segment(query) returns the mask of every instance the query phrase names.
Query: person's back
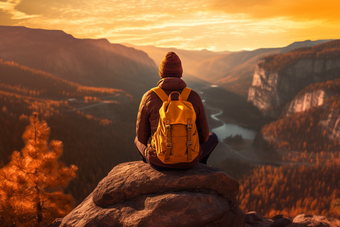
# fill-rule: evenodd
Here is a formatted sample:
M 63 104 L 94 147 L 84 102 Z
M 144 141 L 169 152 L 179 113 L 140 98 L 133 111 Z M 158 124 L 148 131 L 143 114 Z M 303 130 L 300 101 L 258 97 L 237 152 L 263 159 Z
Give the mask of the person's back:
M 136 129 L 136 135 L 135 144 L 144 161 L 148 162 L 152 167 L 158 170 L 171 169 L 181 169 L 193 167 L 199 162 L 206 163 L 207 160 L 210 154 L 217 144 L 218 140 L 215 134 L 209 132 L 205 111 L 201 98 L 193 89 L 186 100 L 191 103 L 196 113 L 196 126 L 199 137 L 200 149 L 198 156 L 189 162 L 183 162 L 172 164 L 167 164 L 158 158 L 155 146 L 151 145 L 152 138 L 156 131 L 159 123 L 159 110 L 164 102 L 160 98 L 152 89 L 145 93 L 141 101 L 137 118 Z M 179 57 L 174 52 L 169 52 L 162 61 L 159 68 L 159 74 L 162 79 L 158 82 L 157 86 L 163 90 L 168 95 L 175 91 L 182 93 L 183 89 L 186 88 L 186 83 L 181 79 L 183 71 Z M 178 98 L 178 94 L 173 94 L 172 97 L 173 100 Z

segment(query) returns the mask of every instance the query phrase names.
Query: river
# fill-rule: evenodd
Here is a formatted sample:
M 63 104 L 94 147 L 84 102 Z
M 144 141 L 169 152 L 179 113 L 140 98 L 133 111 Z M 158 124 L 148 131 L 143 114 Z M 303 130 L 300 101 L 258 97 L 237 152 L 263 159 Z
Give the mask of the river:
M 222 123 L 224 125 L 211 129 L 212 133 L 213 132 L 217 135 L 220 141 L 222 141 L 227 137 L 231 135 L 235 136 L 236 134 L 242 135 L 243 138 L 252 140 L 254 139 L 256 135 L 256 131 L 249 129 L 244 128 L 235 124 L 227 124 L 217 117 L 223 113 L 223 111 L 219 111 L 219 112 L 212 114 L 211 113 L 211 118 Z

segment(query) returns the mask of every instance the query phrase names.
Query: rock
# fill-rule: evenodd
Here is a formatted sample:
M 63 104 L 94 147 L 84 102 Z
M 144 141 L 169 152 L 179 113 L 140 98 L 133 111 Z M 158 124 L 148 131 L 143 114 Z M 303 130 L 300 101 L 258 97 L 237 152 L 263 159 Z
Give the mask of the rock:
M 237 207 L 236 197 L 239 186 L 238 182 L 223 171 L 203 164 L 199 164 L 191 169 L 185 170 L 176 170 L 160 172 L 152 169 L 149 165 L 140 161 L 136 162 L 125 163 L 118 165 L 100 182 L 95 190 L 77 207 L 62 220 L 61 227 L 124 226 L 146 226 L 150 227 L 157 226 L 228 226 L 243 227 L 245 214 Z
M 245 219 L 246 225 L 243 227 L 271 227 L 273 222 L 272 220 L 263 218 L 262 216 L 254 211 L 252 211 L 247 213 Z
M 248 224 L 249 221 L 249 223 L 258 221 L 262 221 L 265 219 L 260 215 L 258 214 L 254 211 L 250 211 L 252 212 L 248 212 L 246 215 L 245 220 Z
M 340 227 L 340 221 L 336 219 L 332 218 L 328 218 L 324 216 L 309 215 L 305 214 L 300 214 L 295 217 L 292 224 L 285 226 L 288 227 Z
M 331 108 L 331 109 L 323 114 L 325 116 L 321 119 L 320 123 L 327 132 L 329 140 L 338 141 L 340 140 L 340 108 Z
M 45 227 L 59 227 L 63 219 L 64 218 L 58 218 L 54 220 L 53 223 L 50 224 Z
M 325 103 L 323 102 L 332 95 L 334 95 L 327 92 L 323 90 L 317 90 L 313 91 L 307 92 L 306 93 L 299 95 L 298 95 L 288 104 L 286 106 L 283 110 L 281 114 L 282 117 L 307 110 L 313 107 L 316 107 L 321 105 Z
M 292 221 L 286 218 L 285 218 L 281 217 L 283 218 L 279 218 L 273 221 L 275 222 L 272 224 L 272 227 L 284 227 L 292 223 Z
M 283 218 L 283 215 L 281 214 L 277 214 L 279 215 L 275 215 L 274 217 L 270 218 L 275 221 L 275 220 Z

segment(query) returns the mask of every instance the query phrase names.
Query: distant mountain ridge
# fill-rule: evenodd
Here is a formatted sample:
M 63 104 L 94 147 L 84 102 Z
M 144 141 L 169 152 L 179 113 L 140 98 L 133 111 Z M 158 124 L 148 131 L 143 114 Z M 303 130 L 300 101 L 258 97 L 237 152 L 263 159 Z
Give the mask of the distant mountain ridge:
M 229 90 L 246 97 L 248 93 L 248 90 L 251 84 L 253 74 L 258 60 L 268 55 L 284 53 L 288 52 L 297 48 L 312 46 L 331 41 L 329 40 L 315 40 L 317 41 L 305 40 L 307 41 L 295 42 L 285 47 L 279 48 L 262 48 L 250 51 L 245 51 L 231 52 L 227 51 L 219 52 L 214 52 L 206 50 L 197 51 L 191 50 L 182 50 L 174 48 L 160 48 L 153 46 L 141 46 L 129 44 L 122 44 L 124 45 L 131 46 L 137 49 L 142 50 L 148 54 L 155 62 L 157 66 L 168 51 L 173 51 L 177 53 L 181 59 L 184 71 L 184 74 L 188 74 L 193 77 L 195 77 L 212 84 L 217 84 Z
M 158 76 L 157 68 L 152 60 L 144 52 L 118 44 L 111 44 L 105 39 L 77 39 L 63 31 L 35 29 L 23 27 L 0 26 L 0 59 L 7 61 L 13 61 L 19 64 L 47 72 L 64 79 L 84 85 L 91 86 L 106 87 L 122 89 L 132 94 L 140 95 L 157 82 Z
M 123 45 L 130 47 L 134 47 L 136 49 L 141 50 L 147 53 L 155 62 L 158 67 L 160 63 L 168 51 L 169 52 L 174 52 L 179 55 L 180 58 L 182 62 L 182 66 L 184 70 L 184 73 L 191 74 L 189 75 L 194 75 L 195 70 L 194 69 L 196 64 L 204 60 L 212 58 L 217 56 L 224 55 L 229 53 L 229 51 L 215 52 L 204 49 L 205 50 L 186 50 L 174 48 L 163 48 L 152 46 L 146 46 L 123 43 Z

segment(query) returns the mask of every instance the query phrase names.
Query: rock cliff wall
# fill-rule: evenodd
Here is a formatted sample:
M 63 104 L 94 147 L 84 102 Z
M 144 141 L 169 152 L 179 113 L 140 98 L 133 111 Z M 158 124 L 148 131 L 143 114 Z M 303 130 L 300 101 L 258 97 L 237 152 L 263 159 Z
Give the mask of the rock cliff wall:
M 262 66 L 265 60 L 262 60 L 257 64 L 253 78 L 252 86 L 250 87 L 247 100 L 251 102 L 266 114 L 270 116 L 275 117 L 279 115 L 284 105 L 293 99 L 298 92 L 310 84 L 340 78 L 340 59 L 302 59 L 291 65 L 279 71 L 271 71 L 265 70 Z M 299 97 L 288 109 L 287 113 L 303 111 L 310 106 L 316 106 L 322 104 L 323 96 L 325 95 L 323 91 L 316 91 L 311 93 L 306 93 L 304 97 Z
M 282 112 L 281 117 L 287 116 L 292 114 L 301 112 L 310 109 L 310 108 L 320 106 L 324 104 L 325 100 L 326 99 L 332 96 L 333 93 L 320 89 L 314 91 L 303 93 L 305 94 L 298 95 L 290 102 L 286 105 Z
M 335 141 L 340 141 L 340 109 L 338 108 L 333 108 L 335 109 L 331 109 L 324 119 L 320 121 L 320 123 L 324 128 L 327 132 L 328 138 Z

